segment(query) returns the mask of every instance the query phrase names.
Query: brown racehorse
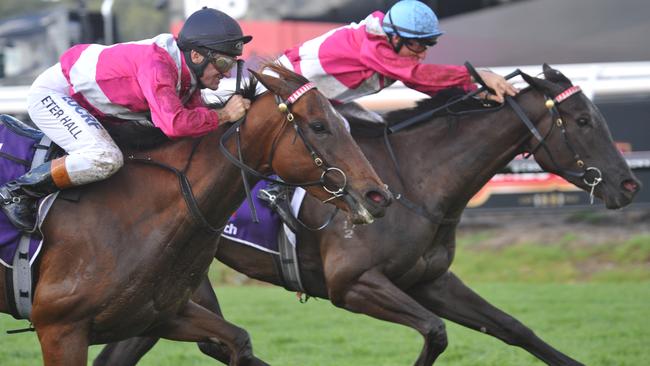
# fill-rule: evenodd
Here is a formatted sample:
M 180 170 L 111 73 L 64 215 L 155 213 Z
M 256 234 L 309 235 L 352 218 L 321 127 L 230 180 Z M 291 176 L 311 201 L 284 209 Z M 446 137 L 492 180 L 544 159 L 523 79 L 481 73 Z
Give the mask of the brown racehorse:
M 461 214 L 470 198 L 493 176 L 518 154 L 534 151 L 535 160 L 547 171 L 559 174 L 577 186 L 588 191 L 595 178 L 603 179 L 595 187 L 594 194 L 606 202 L 607 208 L 618 208 L 629 204 L 640 186 L 614 144 L 604 118 L 588 98 L 579 92 L 554 105 L 559 115 L 552 118 L 545 104 L 545 98 L 558 96 L 572 87 L 571 82 L 559 72 L 544 65 L 545 80 L 524 76 L 531 86 L 515 97 L 545 141 L 543 146 L 511 108 L 456 117 L 439 117 L 389 136 L 401 170 L 402 184 L 381 137 L 357 137 L 358 143 L 384 181 L 409 200 L 411 207 L 393 205 L 384 218 L 369 226 L 353 227 L 347 218 L 338 217 L 322 231 L 301 230 L 297 233 L 298 251 L 303 284 L 309 295 L 329 299 L 336 306 L 415 329 L 424 337 L 424 346 L 414 365 L 431 365 L 448 345 L 443 318 L 496 337 L 509 344 L 521 347 L 549 365 L 582 365 L 537 337 L 531 329 L 489 303 L 469 288 L 449 270 L 455 251 L 455 232 Z M 231 267 L 253 278 L 282 286 L 272 255 L 222 238 L 216 258 Z M 107 346 L 94 365 L 133 365 L 157 340 L 141 338 Z M 300 212 L 300 219 L 309 225 L 319 226 L 332 211 L 316 200 L 306 198 Z M 221 312 L 207 279 L 194 298 L 214 311 Z M 430 103 L 424 103 L 412 110 L 398 111 L 388 116 L 389 120 L 402 121 L 430 109 Z M 228 360 L 227 350 L 214 344 L 198 344 L 202 351 L 224 362 Z M 603 174 L 598 178 L 591 168 L 596 168 Z M 583 177 L 575 172 L 588 172 Z
M 84 187 L 80 203 L 57 200 L 43 226 L 45 243 L 38 270 L 39 274 L 31 317 L 40 342 L 45 365 L 77 366 L 86 365 L 88 346 L 143 335 L 193 342 L 223 342 L 231 353 L 230 365 L 265 364 L 253 356 L 248 333 L 188 299 L 206 274 L 217 249 L 216 237 L 221 231 L 206 228 L 221 228 L 245 197 L 239 168 L 230 163 L 219 149 L 220 138 L 229 126 L 223 126 L 201 139 L 181 139 L 134 155 L 181 170 L 185 169 L 200 213 L 191 216 L 179 186 L 179 176 L 159 166 L 134 162 L 126 164 L 120 172 L 106 181 Z M 345 189 L 346 195 L 330 201 L 348 212 L 353 221 L 366 224 L 383 214 L 391 196 L 343 125 L 340 117 L 325 97 L 315 89 L 305 91 L 306 79 L 276 65 L 268 65 L 279 77 L 255 74 L 269 91 L 255 99 L 241 128 L 241 149 L 244 163 L 265 174 L 275 172 L 287 182 L 319 182 L 323 176 L 326 184 Z M 321 186 L 311 185 L 305 188 L 319 200 L 332 197 Z M 234 137 L 227 144 L 231 154 L 237 155 Z M 288 111 L 279 110 L 276 97 L 288 104 Z M 0 298 L 0 310 L 8 312 L 5 296 Z M 0 286 L 5 286 L 4 269 L 0 273 Z M 291 97 L 300 89 L 303 93 L 295 102 Z M 335 174 L 323 173 L 333 167 L 340 169 Z M 205 218 L 205 222 L 193 220 L 192 216 Z M 344 174 L 347 184 L 342 188 Z

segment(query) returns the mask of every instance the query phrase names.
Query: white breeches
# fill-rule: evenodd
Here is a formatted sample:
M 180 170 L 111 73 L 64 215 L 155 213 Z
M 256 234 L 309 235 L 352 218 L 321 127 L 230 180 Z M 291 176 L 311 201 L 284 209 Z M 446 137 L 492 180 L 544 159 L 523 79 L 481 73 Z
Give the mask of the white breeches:
M 56 64 L 41 74 L 32 85 L 28 94 L 28 112 L 31 119 L 50 139 L 68 153 L 65 161 L 65 165 L 72 184 L 79 185 L 105 179 L 120 169 L 123 164 L 123 155 L 113 140 L 97 119 L 70 97 L 69 86 L 61 69 L 60 64 Z

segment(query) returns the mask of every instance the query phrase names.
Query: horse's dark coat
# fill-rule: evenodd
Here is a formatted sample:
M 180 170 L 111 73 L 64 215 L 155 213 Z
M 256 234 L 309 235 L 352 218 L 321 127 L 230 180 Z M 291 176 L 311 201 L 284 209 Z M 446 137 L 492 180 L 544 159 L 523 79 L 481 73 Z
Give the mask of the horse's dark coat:
M 448 344 L 443 318 L 491 335 L 509 344 L 519 346 L 550 365 L 582 365 L 547 344 L 522 323 L 488 303 L 464 284 L 449 269 L 454 257 L 456 223 L 470 198 L 496 173 L 517 155 L 538 144 L 509 107 L 497 111 L 454 117 L 441 117 L 390 136 L 400 164 L 405 184 L 401 184 L 380 137 L 358 137 L 357 141 L 382 178 L 392 189 L 420 205 L 430 216 L 440 218 L 434 222 L 398 204 L 393 204 L 384 218 L 369 226 L 353 227 L 347 219 L 339 216 L 322 232 L 299 231 L 298 238 L 303 283 L 309 295 L 330 299 L 336 306 L 415 329 L 424 337 L 424 346 L 414 365 L 432 365 Z M 640 186 L 614 145 L 604 119 L 593 104 L 581 93 L 569 98 L 559 106 L 572 146 L 584 159 L 585 167 L 598 167 L 603 173 L 603 182 L 596 187 L 595 193 L 611 209 L 629 204 Z M 516 98 L 544 136 L 554 123 L 544 105 L 544 95 L 555 96 L 570 86 L 570 82 L 558 72 L 544 65 L 546 80 L 526 78 L 532 86 Z M 248 276 L 277 285 L 282 284 L 270 255 L 223 239 L 215 258 Z M 549 151 L 558 165 L 553 164 L 545 149 L 538 149 L 534 157 L 545 170 L 560 173 L 557 169 L 580 170 L 560 131 L 556 129 L 547 139 Z M 141 351 L 154 345 L 155 339 L 138 339 L 111 346 L 103 352 L 96 365 L 112 364 L 108 360 L 124 365 L 134 364 L 143 353 L 130 351 L 128 347 L 138 344 Z M 301 210 L 300 218 L 309 225 L 321 223 L 331 210 L 315 200 L 307 198 Z M 203 343 L 201 350 L 223 361 L 229 356 L 215 347 Z M 417 110 L 393 113 L 388 119 L 401 120 L 415 114 Z M 589 188 L 579 177 L 564 177 L 585 191 Z M 207 290 L 199 294 L 204 302 L 212 296 Z M 206 304 L 218 308 L 214 298 Z

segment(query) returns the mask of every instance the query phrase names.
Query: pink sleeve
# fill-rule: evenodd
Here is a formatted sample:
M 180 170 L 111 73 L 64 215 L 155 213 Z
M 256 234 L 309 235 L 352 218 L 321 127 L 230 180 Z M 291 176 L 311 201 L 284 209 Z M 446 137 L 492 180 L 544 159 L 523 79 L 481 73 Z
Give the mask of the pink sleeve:
M 360 52 L 360 59 L 363 64 L 377 72 L 389 78 L 401 81 L 409 87 L 432 96 L 444 88 L 459 87 L 467 91 L 476 89 L 465 66 L 459 65 L 448 65 L 422 64 L 417 58 L 404 57 L 397 55 L 389 44 L 382 37 L 368 37 L 363 43 Z
M 219 124 L 217 112 L 201 105 L 200 91 L 196 90 L 187 105 L 183 105 L 176 91 L 176 85 L 178 78 L 178 72 L 174 64 L 170 64 L 171 60 L 158 59 L 153 61 L 148 65 L 141 67 L 138 76 L 138 82 L 149 105 L 152 121 L 166 135 L 171 138 L 194 137 L 203 135 L 217 128 Z
M 201 94 L 200 89 L 196 89 L 189 99 L 185 104 L 185 108 L 192 109 L 206 106 Z

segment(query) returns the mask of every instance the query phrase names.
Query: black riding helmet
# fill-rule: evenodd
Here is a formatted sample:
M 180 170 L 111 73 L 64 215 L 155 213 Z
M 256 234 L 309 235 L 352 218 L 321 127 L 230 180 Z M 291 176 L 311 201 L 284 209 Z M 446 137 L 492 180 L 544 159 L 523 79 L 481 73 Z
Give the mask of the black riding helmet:
M 212 53 L 217 53 L 235 57 L 241 56 L 243 49 L 243 45 L 251 41 L 252 37 L 248 35 L 244 36 L 240 26 L 237 21 L 225 13 L 215 9 L 204 7 L 188 17 L 178 35 L 177 44 L 181 51 L 183 51 L 186 61 L 199 80 L 202 75 Z M 195 64 L 191 62 L 190 53 L 193 49 L 207 58 L 200 64 Z

